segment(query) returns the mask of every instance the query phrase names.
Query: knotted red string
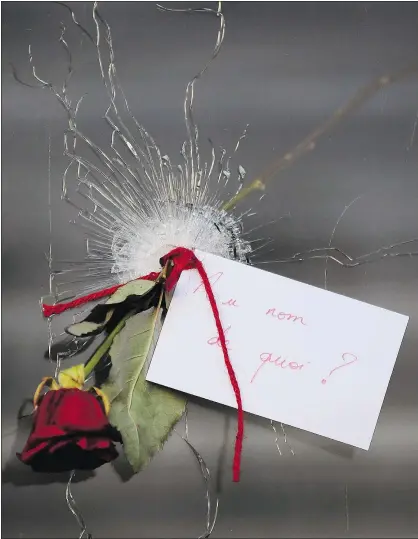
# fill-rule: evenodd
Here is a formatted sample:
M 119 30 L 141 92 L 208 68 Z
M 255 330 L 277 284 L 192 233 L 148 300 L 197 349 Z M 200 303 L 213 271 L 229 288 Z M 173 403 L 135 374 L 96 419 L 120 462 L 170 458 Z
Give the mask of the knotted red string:
M 233 463 L 233 481 L 237 483 L 240 479 L 240 469 L 244 430 L 244 420 L 240 388 L 232 365 L 230 360 L 226 342 L 225 334 L 221 323 L 219 311 L 217 305 L 210 282 L 205 269 L 202 263 L 194 254 L 192 250 L 182 247 L 178 247 L 171 251 L 160 260 L 163 267 L 170 259 L 173 265 L 166 281 L 166 286 L 169 291 L 176 285 L 181 274 L 185 270 L 196 269 L 201 277 L 214 317 L 223 354 L 225 363 L 235 395 L 238 409 L 238 422 Z M 120 284 L 79 298 L 67 303 L 52 305 L 42 305 L 44 316 L 48 317 L 99 299 L 113 294 L 119 288 L 124 285 Z M 139 279 L 156 280 L 160 273 L 153 272 L 144 276 Z

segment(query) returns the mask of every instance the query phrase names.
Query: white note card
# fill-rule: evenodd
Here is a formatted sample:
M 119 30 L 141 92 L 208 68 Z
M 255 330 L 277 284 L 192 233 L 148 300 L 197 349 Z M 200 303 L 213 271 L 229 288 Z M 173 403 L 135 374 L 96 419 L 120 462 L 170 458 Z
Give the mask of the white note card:
M 363 449 L 369 448 L 384 398 L 408 321 L 408 317 L 246 265 L 203 252 L 196 252 L 208 274 L 219 309 L 231 360 L 240 387 L 244 411 L 277 421 Z M 198 272 L 194 270 L 183 271 L 176 288 L 147 376 L 149 381 L 231 407 L 238 407 L 225 365 L 211 308 Z

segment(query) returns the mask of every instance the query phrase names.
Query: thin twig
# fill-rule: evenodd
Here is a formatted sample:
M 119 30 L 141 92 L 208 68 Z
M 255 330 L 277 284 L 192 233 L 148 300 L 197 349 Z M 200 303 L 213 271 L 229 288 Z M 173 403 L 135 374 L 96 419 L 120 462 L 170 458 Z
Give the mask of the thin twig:
M 417 62 L 391 75 L 380 76 L 364 87 L 357 91 L 355 95 L 344 105 L 336 110 L 323 124 L 318 127 L 292 149 L 275 161 L 268 167 L 254 180 L 246 187 L 228 201 L 222 208 L 227 211 L 232 209 L 252 192 L 258 190 L 265 190 L 266 184 L 284 170 L 288 168 L 292 165 L 300 158 L 315 148 L 318 140 L 328 133 L 347 117 L 354 112 L 381 90 L 389 85 L 403 80 L 411 76 L 418 74 L 418 62 Z

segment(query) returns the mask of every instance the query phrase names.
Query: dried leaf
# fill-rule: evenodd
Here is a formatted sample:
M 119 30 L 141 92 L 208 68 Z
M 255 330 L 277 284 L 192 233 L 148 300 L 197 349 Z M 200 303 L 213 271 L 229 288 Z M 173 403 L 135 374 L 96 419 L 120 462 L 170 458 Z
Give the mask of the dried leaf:
M 85 320 L 78 323 L 73 324 L 66 328 L 66 333 L 76 337 L 88 337 L 97 335 L 103 331 L 106 325 L 110 320 L 114 312 L 114 309 L 102 309 L 103 305 L 99 305 L 94 308 Z
M 140 312 L 149 308 L 158 301 L 158 295 L 161 285 L 152 281 L 139 279 L 128 283 L 117 290 L 108 300 L 105 304 L 100 304 L 93 308 L 89 314 L 83 321 L 70 325 L 65 331 L 69 334 L 76 337 L 86 337 L 98 335 L 105 330 L 109 333 L 119 322 L 127 313 L 133 310 Z
M 121 303 L 127 298 L 132 295 L 143 296 L 147 294 L 156 284 L 154 281 L 138 279 L 133 281 L 132 281 L 121 287 L 112 295 L 106 303 L 106 305 Z
M 109 418 L 112 425 L 118 429 L 122 436 L 125 454 L 135 473 L 139 472 L 163 445 L 175 424 L 181 417 L 185 410 L 186 400 L 182 395 L 173 391 L 150 383 L 145 380 L 148 364 L 152 356 L 161 326 L 162 310 L 159 306 L 131 317 L 115 338 L 109 353 L 113 364 L 107 381 L 101 388 L 112 403 Z

